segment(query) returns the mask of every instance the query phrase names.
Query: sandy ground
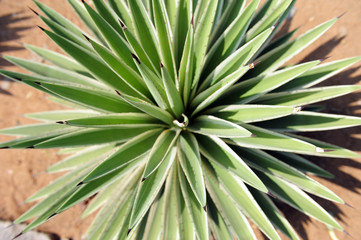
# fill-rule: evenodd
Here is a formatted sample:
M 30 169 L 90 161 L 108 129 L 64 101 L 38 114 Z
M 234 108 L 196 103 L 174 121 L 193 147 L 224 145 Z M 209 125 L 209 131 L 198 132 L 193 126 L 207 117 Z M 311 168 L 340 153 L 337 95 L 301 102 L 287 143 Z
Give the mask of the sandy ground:
M 346 12 L 344 16 L 323 36 L 305 51 L 291 61 L 294 63 L 323 58 L 329 56 L 328 61 L 354 56 L 361 55 L 361 0 L 299 0 L 296 6 L 297 12 L 289 26 L 290 30 L 300 27 L 298 35 L 327 20 Z M 63 157 L 50 150 L 1 150 L 0 167 L 0 219 L 13 220 L 32 206 L 23 202 L 26 198 L 58 176 L 45 174 L 46 168 Z M 361 208 L 359 204 L 361 200 L 360 194 L 361 182 L 361 159 L 320 159 L 314 158 L 314 161 L 332 173 L 337 177 L 333 180 L 317 179 L 336 193 L 354 208 L 343 205 L 337 205 L 324 201 L 319 202 L 337 218 L 345 229 L 352 237 L 342 232 L 335 232 L 339 240 L 361 239 Z M 0 53 L 8 55 L 22 57 L 39 61 L 36 56 L 23 49 L 23 43 L 28 43 L 39 46 L 58 50 L 35 25 L 41 25 L 41 21 L 28 10 L 27 6 L 36 7 L 30 0 L 0 0 Z M 61 107 L 48 101 L 45 95 L 30 88 L 1 78 L 0 83 L 0 128 L 30 123 L 31 121 L 22 116 L 26 113 L 58 109 Z M 42 231 L 54 233 L 62 237 L 81 239 L 91 221 L 92 216 L 84 220 L 78 219 L 85 206 L 83 202 L 38 228 Z M 331 239 L 327 227 L 286 206 L 281 206 L 291 222 L 296 228 L 302 239 L 308 239 L 327 240 Z M 353 128 L 341 131 L 323 132 L 312 136 L 357 151 L 361 151 L 360 128 Z M 345 97 L 327 102 L 327 111 L 334 113 L 361 116 L 361 102 L 360 93 L 355 93 Z M 360 63 L 328 81 L 327 85 L 338 84 L 360 84 L 361 76 Z M 46 4 L 56 9 L 73 21 L 78 22 L 64 0 L 41 0 Z M 5 61 L 0 59 L 0 68 L 15 70 L 19 70 Z M 8 139 L 1 136 L 0 140 Z M 264 238 L 259 234 L 259 239 Z

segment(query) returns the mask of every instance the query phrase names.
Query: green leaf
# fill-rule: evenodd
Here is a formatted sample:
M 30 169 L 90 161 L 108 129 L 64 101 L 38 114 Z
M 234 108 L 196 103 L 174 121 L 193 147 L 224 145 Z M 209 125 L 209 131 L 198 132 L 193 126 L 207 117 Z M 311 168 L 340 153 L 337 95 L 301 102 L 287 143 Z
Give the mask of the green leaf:
M 239 211 L 234 203 L 230 198 L 219 186 L 220 184 L 213 172 L 212 174 L 210 167 L 206 167 L 203 163 L 203 169 L 205 173 L 205 178 L 208 192 L 210 195 L 218 210 L 223 217 L 227 224 L 234 232 L 238 239 L 250 239 L 256 240 L 256 237 L 246 217 Z
M 198 238 L 199 239 L 209 240 L 208 227 L 207 215 L 205 211 L 205 210 L 199 203 L 186 179 L 186 177 L 179 167 L 178 170 L 178 176 L 183 196 L 184 200 L 185 200 L 186 206 L 190 214 L 194 229 Z
M 255 100 L 254 103 L 257 103 L 269 105 L 298 106 L 306 105 L 318 102 L 323 101 L 345 95 L 358 90 L 361 89 L 361 86 L 351 85 L 340 85 L 338 86 L 324 87 L 312 88 L 303 90 L 289 91 L 290 92 L 273 93 L 267 94 Z
M 95 159 L 91 159 L 85 166 L 83 166 L 68 173 L 63 175 L 63 176 L 50 183 L 27 199 L 26 202 L 32 202 L 49 196 L 57 192 L 61 191 L 65 191 L 65 190 L 75 186 L 86 174 L 90 169 L 90 168 L 94 166 L 95 162 L 91 160 Z
M 207 50 L 209 42 L 209 36 L 211 33 L 215 17 L 217 7 L 218 3 L 218 0 L 203 0 L 199 2 L 207 4 L 204 8 L 198 8 L 203 11 L 199 16 L 194 18 L 194 24 L 195 28 L 194 37 L 194 47 L 197 51 L 197 54 L 194 55 L 195 59 L 194 63 L 195 71 L 195 75 L 193 81 L 192 86 L 197 86 L 200 77 L 204 62 L 204 60 Z
M 131 105 L 155 118 L 156 118 L 170 125 L 172 125 L 173 120 L 174 120 L 171 114 L 165 110 L 153 104 L 131 96 L 126 96 L 120 93 L 120 97 Z
M 169 170 L 173 163 L 175 158 L 176 153 L 176 149 L 174 146 L 171 151 L 169 151 L 166 157 L 152 175 L 149 176 L 144 182 L 140 182 L 139 186 L 133 206 L 130 220 L 129 225 L 129 229 L 133 229 L 135 225 L 139 222 L 146 213 L 157 195 L 162 187 L 165 180 L 168 174 Z
M 47 169 L 47 173 L 52 173 L 71 169 L 76 168 L 85 164 L 95 159 L 100 161 L 107 154 L 113 149 L 115 148 L 115 144 L 108 144 L 99 146 L 94 146 L 87 148 L 86 148 L 68 157 L 67 157 L 51 166 Z
M 51 20 L 44 17 L 40 16 L 41 20 L 55 33 L 63 37 L 72 42 L 80 47 L 81 47 L 90 51 L 92 51 L 91 47 L 90 47 L 88 42 L 81 36 L 75 34 L 61 25 Z
M 261 0 L 252 0 L 247 6 L 227 28 L 218 39 L 212 46 L 208 52 L 206 57 L 205 64 L 205 70 L 208 74 L 213 69 L 218 66 L 220 62 L 221 62 L 233 53 L 239 46 L 249 25 L 253 15 L 260 1 Z M 240 3 L 237 4 L 241 5 Z
M 280 161 L 276 158 L 262 151 L 253 149 L 242 149 L 238 148 L 234 149 L 236 153 L 240 155 L 248 165 L 260 171 L 265 173 L 269 173 L 295 185 L 304 190 L 315 195 L 328 200 L 343 204 L 343 200 L 327 188 L 321 185 L 321 184 L 307 176 L 291 166 Z
M 310 161 L 298 155 L 292 153 L 280 152 L 272 152 L 271 154 L 281 161 L 284 162 L 305 173 L 314 175 L 327 178 L 334 178 L 334 175 L 326 171 Z
M 180 131 L 176 131 L 168 129 L 169 130 L 164 130 L 158 137 L 154 143 L 148 157 L 146 166 L 144 172 L 143 176 L 143 180 L 147 179 L 162 163 L 166 158 L 168 154 L 171 150 L 175 144 L 176 140 L 177 140 L 180 133 Z
M 94 0 L 92 1 L 96 9 L 99 14 L 108 24 L 112 26 L 112 28 L 116 30 L 121 36 L 122 34 L 122 29 L 117 20 L 118 18 L 113 10 L 106 2 L 99 0 Z
M 219 180 L 226 191 L 229 195 L 229 198 L 236 202 L 241 211 L 255 223 L 262 231 L 270 239 L 280 239 L 280 238 L 267 217 L 262 210 L 251 194 L 248 190 L 245 184 L 239 179 L 234 177 L 228 172 L 224 169 L 214 164 L 213 167 Z
M 253 196 L 264 212 L 269 220 L 271 221 L 273 225 L 277 228 L 284 234 L 292 240 L 300 240 L 300 239 L 295 231 L 291 225 L 268 196 L 265 195 L 265 194 L 251 188 L 251 192 Z
M 112 204 L 109 204 L 111 198 L 115 198 L 111 196 L 113 196 L 121 193 L 124 197 L 125 196 L 129 194 L 122 194 L 125 192 L 130 193 L 126 191 L 126 187 L 130 185 L 125 185 L 129 179 L 128 179 L 124 177 L 117 181 L 111 184 L 107 187 L 102 190 L 96 195 L 95 199 L 93 199 L 83 212 L 81 218 L 83 219 L 102 207 L 102 210 Z M 93 224 L 97 222 L 97 217 L 93 222 Z M 91 231 L 91 229 L 90 231 L 91 225 L 88 229 L 88 233 Z M 101 214 L 99 212 L 99 214 L 97 216 Z M 103 207 L 101 206 L 106 205 Z M 119 199 L 116 200 L 119 201 Z
M 64 129 L 69 128 L 68 126 L 61 125 L 53 123 L 39 123 L 41 124 L 21 125 L 19 126 L 2 129 L 0 129 L 0 134 L 4 135 L 23 136 L 34 136 L 52 132 Z
M 58 214 L 66 210 L 96 193 L 101 189 L 109 185 L 124 176 L 131 171 L 135 171 L 136 168 L 139 167 L 140 161 L 134 161 L 110 173 L 96 180 L 91 183 L 85 184 L 80 185 L 74 193 L 62 203 L 60 207 L 56 211 L 57 215 Z
M 0 143 L 0 148 L 34 148 L 34 145 L 45 141 L 62 135 L 74 132 L 77 128 L 66 128 L 61 130 L 50 132 L 45 133 L 38 135 L 30 136 L 22 137 L 24 138 L 19 138 L 12 140 Z
M 84 75 L 89 76 L 87 69 L 75 61 L 73 59 L 66 56 L 57 52 L 47 49 L 38 47 L 33 45 L 25 44 L 25 47 L 35 53 L 41 57 L 45 60 L 52 63 L 57 66 L 61 68 L 76 72 Z
M 68 147 L 85 146 L 97 144 L 101 144 L 115 142 L 124 142 L 136 136 L 145 131 L 151 129 L 144 127 L 142 128 L 120 129 L 89 129 L 79 130 L 73 133 L 65 134 L 58 137 L 53 138 L 49 140 L 36 145 L 35 148 L 57 148 Z
M 185 111 L 183 103 L 181 96 L 174 83 L 174 81 L 171 77 L 167 69 L 161 65 L 162 78 L 165 89 L 166 95 L 171 109 L 177 117 L 181 116 L 184 112 Z
M 106 45 L 106 44 L 102 36 L 102 35 L 94 22 L 85 8 L 81 1 L 75 0 L 68 0 L 68 2 L 72 7 L 78 16 L 82 21 L 84 24 L 90 31 L 102 44 Z
M 361 57 L 354 57 L 331 62 L 316 66 L 313 68 L 307 71 L 298 77 L 287 83 L 276 90 L 277 92 L 295 90 L 303 88 L 308 88 L 313 86 L 337 74 L 352 65 L 361 60 Z
M 56 34 L 46 30 L 44 30 L 47 35 L 55 42 L 66 52 L 81 64 L 85 67 L 95 76 L 105 84 L 121 92 L 136 96 L 140 96 L 131 88 L 115 73 L 100 59 L 94 54 L 74 44 L 68 40 Z
M 92 128 L 126 128 L 153 127 L 162 127 L 163 125 L 156 119 L 144 113 L 120 113 L 118 114 L 106 114 L 93 117 L 85 118 L 80 118 L 71 120 L 67 120 L 65 123 L 69 125 L 74 126 Z
M 163 109 L 167 109 L 168 107 L 167 97 L 164 88 L 161 78 L 158 76 L 152 71 L 144 64 L 141 63 L 138 58 L 134 55 L 133 54 L 134 59 L 141 74 L 150 92 L 158 106 Z
M 174 25 L 173 23 L 172 25 L 172 15 L 168 14 L 172 29 L 173 29 L 173 40 L 174 56 L 177 69 L 181 61 L 182 53 L 182 51 L 184 55 L 185 44 L 187 35 L 187 33 L 191 27 L 191 19 L 193 15 L 193 6 L 192 0 L 180 0 L 178 4 L 176 16 Z M 167 1 L 170 5 L 175 3 L 172 1 Z
M 334 18 L 316 27 L 290 42 L 287 43 L 276 48 L 264 55 L 257 59 L 260 62 L 255 69 L 251 73 L 249 77 L 258 76 L 256 75 L 263 75 L 273 71 L 280 67 L 294 56 L 296 55 L 308 46 L 318 38 L 334 24 L 337 20 L 337 18 Z
M 201 206 L 206 206 L 206 191 L 204 183 L 202 170 L 201 167 L 201 159 L 199 151 L 199 147 L 196 139 L 193 134 L 185 132 L 181 134 L 179 140 L 178 151 L 180 164 L 188 182 L 194 194 Z
M 165 184 L 164 196 L 165 196 L 164 214 L 163 219 L 164 231 L 163 233 L 164 239 L 170 239 L 174 237 L 179 235 L 180 223 L 182 222 L 180 221 L 179 206 L 180 192 L 176 165 L 173 166 Z
M 248 64 L 252 57 L 258 50 L 270 35 L 274 28 L 270 28 L 260 34 L 251 41 L 245 44 L 218 65 L 205 79 L 200 86 L 199 90 L 203 90 L 210 86 L 211 86 L 223 79 L 227 76 L 239 70 L 241 66 Z
M 318 204 L 310 197 L 293 184 L 288 183 L 269 174 L 261 172 L 257 172 L 257 174 L 266 184 L 270 190 L 271 194 L 277 198 L 285 202 L 289 205 L 302 212 L 332 227 L 342 231 L 343 230 L 341 226 Z
M 274 132 L 254 126 L 246 124 L 240 124 L 245 128 L 254 134 L 254 137 L 246 138 L 235 138 L 225 141 L 231 144 L 241 146 L 241 147 L 258 149 L 271 150 L 290 152 L 300 153 L 305 154 L 310 154 L 312 155 L 317 152 L 322 152 L 323 150 L 310 143 L 296 139 L 280 133 Z
M 231 87 L 228 91 L 226 96 L 227 102 L 234 103 L 240 103 L 244 104 L 252 101 L 286 83 L 290 81 L 296 77 L 320 63 L 318 60 L 314 61 L 297 65 L 289 68 L 284 69 L 265 75 L 258 76 L 254 78 L 241 82 Z
M 207 115 L 203 115 L 199 117 L 192 121 L 192 122 L 189 126 L 189 130 L 200 134 L 216 136 L 226 138 L 249 137 L 253 134 L 242 127 L 238 126 L 238 125 L 228 121 L 212 116 Z
M 159 239 L 163 230 L 164 205 L 165 203 L 165 194 L 163 193 L 164 194 L 159 194 L 159 196 L 153 203 L 149 211 L 147 221 L 146 227 L 143 234 L 142 238 L 145 239 Z
M 132 20 L 130 14 L 129 7 L 128 9 L 127 1 L 119 0 L 108 0 L 109 5 L 110 5 L 113 10 L 118 16 L 130 29 L 130 31 L 134 33 L 135 32 L 134 28 L 132 24 Z
M 296 138 L 302 140 L 302 141 L 306 141 L 319 147 L 325 150 L 324 152 L 316 152 L 311 155 L 318 156 L 326 157 L 345 158 L 360 158 L 359 154 L 353 151 L 339 147 L 335 145 L 321 141 L 314 139 L 298 135 L 288 134 L 286 134 L 294 138 Z
M 114 55 L 111 51 L 99 44 L 89 39 L 92 45 L 95 50 L 103 60 L 125 83 L 146 100 L 151 97 L 144 81 L 139 74 L 130 67 L 123 61 Z
M 80 38 L 82 35 L 82 30 L 70 21 L 61 15 L 61 14 L 54 10 L 50 8 L 44 4 L 36 0 L 34 0 L 34 2 L 41 10 L 44 14 L 53 21 L 57 23 L 70 31 L 76 35 L 78 35 Z
M 242 0 L 238 1 L 223 1 L 223 11 L 221 15 L 219 20 L 216 22 L 210 37 L 211 40 L 210 45 L 211 46 L 217 41 L 226 30 L 230 24 L 231 26 L 232 22 L 234 22 L 237 17 L 243 13 L 246 2 L 245 0 Z M 222 2 L 220 0 L 219 4 Z
M 152 0 L 154 19 L 154 24 L 158 35 L 159 45 L 159 49 L 161 60 L 165 67 L 169 72 L 170 76 L 173 81 L 175 80 L 177 75 L 174 57 L 173 46 L 172 42 L 173 36 L 169 19 L 167 14 L 167 10 L 164 1 L 160 0 Z M 176 4 L 173 2 L 174 9 Z
M 246 40 L 247 42 L 268 28 L 272 26 L 278 21 L 290 4 L 291 4 L 292 0 L 286 0 L 282 1 L 277 1 L 280 3 L 279 4 L 273 8 L 258 21 L 257 22 L 247 33 Z
M 134 27 L 135 32 L 140 42 L 142 47 L 147 51 L 150 58 L 154 66 L 156 66 L 161 62 L 159 56 L 158 48 L 159 44 L 159 40 L 158 40 L 155 28 L 141 0 L 127 0 Z
M 241 178 L 245 182 L 250 185 L 253 186 L 261 191 L 266 192 L 268 191 L 264 184 L 263 184 L 255 174 L 243 160 L 225 143 L 221 139 L 214 137 L 208 137 L 197 135 L 197 139 L 199 143 L 201 153 L 210 161 L 219 165 Z
M 149 130 L 133 138 L 119 147 L 115 148 L 112 154 L 109 156 L 90 172 L 83 180 L 83 182 L 88 182 L 93 181 L 118 169 L 141 157 L 146 157 L 146 153 L 150 150 L 161 131 L 159 130 Z
M 84 6 L 96 25 L 98 30 L 99 30 L 106 40 L 109 45 L 111 49 L 120 59 L 124 61 L 126 65 L 127 65 L 134 70 L 136 70 L 135 64 L 134 63 L 130 54 L 130 50 L 126 42 L 118 32 L 105 20 L 94 10 L 90 7 L 87 3 L 83 2 Z
M 294 113 L 297 109 L 293 107 L 282 106 L 262 105 L 255 105 L 250 104 L 244 105 L 238 104 L 240 105 L 228 105 L 220 106 L 212 108 L 205 113 L 207 113 L 228 121 L 235 123 L 247 123 L 263 121 L 273 119 L 277 119 Z
M 115 93 L 111 93 L 107 91 L 102 91 L 89 88 L 80 87 L 72 85 L 66 85 L 44 84 L 43 82 L 42 86 L 53 93 L 57 96 L 60 96 L 71 102 L 97 110 L 103 112 L 105 111 L 110 112 L 115 112 L 119 113 L 126 112 L 139 112 L 139 110 L 121 99 Z
M 25 114 L 25 117 L 37 120 L 46 121 L 58 121 L 70 119 L 81 118 L 98 116 L 100 113 L 97 112 L 92 110 L 82 110 L 78 109 L 80 110 L 58 110 L 42 112 L 31 113 Z
M 184 106 L 187 106 L 189 101 L 191 91 L 192 87 L 193 76 L 194 66 L 193 61 L 194 63 L 194 30 L 193 25 L 191 25 L 188 30 L 188 31 L 182 56 L 180 62 L 178 81 L 179 81 L 179 88 L 182 93 L 183 93 L 183 98 Z
M 6 70 L 1 70 L 1 73 L 7 76 L 11 77 L 15 77 L 21 80 L 24 79 L 30 80 L 39 78 L 40 79 L 55 79 L 65 83 L 81 84 L 81 85 L 93 87 L 101 89 L 108 89 L 108 88 L 94 79 L 85 76 L 74 72 L 57 67 L 52 66 L 47 64 L 36 63 L 36 62 L 14 57 L 4 56 L 4 58 L 12 63 L 21 67 L 31 72 L 35 73 L 40 75 L 31 76 L 27 74 L 23 74 Z
M 191 105 L 191 106 L 194 110 L 192 114 L 193 116 L 210 105 L 226 92 L 233 84 L 239 80 L 239 78 L 243 76 L 250 68 L 250 66 L 244 66 L 246 67 L 241 67 L 240 69 L 224 78 L 207 89 L 197 94 L 197 96 L 192 100 Z
M 229 230 L 223 218 L 219 212 L 214 205 L 215 204 L 210 204 L 211 200 L 210 198 L 207 205 L 208 207 L 208 214 L 209 226 L 213 236 L 216 239 L 228 240 L 232 240 Z
M 278 131 L 295 132 L 317 131 L 321 131 L 338 129 L 352 127 L 361 125 L 361 118 L 341 115 L 319 113 L 303 111 L 293 115 L 287 116 L 282 118 L 277 121 L 273 120 L 260 123 L 259 126 L 269 129 Z

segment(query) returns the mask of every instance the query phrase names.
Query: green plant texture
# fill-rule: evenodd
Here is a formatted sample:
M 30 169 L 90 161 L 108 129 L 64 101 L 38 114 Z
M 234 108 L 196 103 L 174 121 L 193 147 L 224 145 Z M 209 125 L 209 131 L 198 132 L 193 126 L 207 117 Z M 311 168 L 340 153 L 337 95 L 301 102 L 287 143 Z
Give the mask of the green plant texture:
M 0 130 L 0 134 L 20 136 L 13 140 L 0 143 L 0 148 L 66 149 L 71 155 L 49 167 L 48 173 L 63 172 L 67 173 L 30 197 L 27 202 L 37 201 L 33 207 L 17 219 L 15 224 L 33 219 L 20 235 L 40 225 L 82 201 L 95 196 L 83 213 L 83 217 L 99 210 L 85 236 L 87 240 L 100 239 L 191 239 L 207 240 L 256 239 L 250 221 L 271 240 L 280 239 L 278 230 L 290 239 L 300 239 L 274 202 L 282 202 L 325 224 L 332 229 L 343 230 L 339 223 L 308 194 L 314 195 L 344 205 L 344 200 L 309 176 L 333 177 L 329 173 L 308 160 L 307 155 L 335 158 L 358 158 L 357 154 L 346 149 L 300 135 L 299 133 L 332 130 L 361 125 L 361 118 L 318 112 L 313 104 L 359 90 L 360 86 L 346 85 L 320 87 L 314 86 L 359 61 L 360 56 L 326 63 L 318 60 L 292 65 L 284 65 L 329 29 L 339 18 L 332 18 L 294 39 L 294 31 L 280 36 L 276 35 L 294 5 L 295 0 L 268 0 L 260 7 L 260 0 L 211 0 L 93 0 L 91 6 L 85 1 L 67 0 L 88 30 L 79 28 L 54 10 L 35 0 L 40 13 L 35 12 L 47 26 L 39 28 L 63 50 L 64 54 L 30 45 L 25 46 L 51 65 L 9 56 L 3 58 L 32 73 L 26 74 L 0 69 L 2 75 L 47 93 L 56 101 L 74 109 L 32 113 L 25 116 L 42 122 Z

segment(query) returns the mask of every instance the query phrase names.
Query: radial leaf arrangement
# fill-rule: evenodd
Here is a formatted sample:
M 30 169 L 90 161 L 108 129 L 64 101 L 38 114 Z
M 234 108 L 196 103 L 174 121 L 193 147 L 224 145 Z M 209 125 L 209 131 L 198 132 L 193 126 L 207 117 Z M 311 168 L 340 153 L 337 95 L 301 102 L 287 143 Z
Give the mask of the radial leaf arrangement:
M 296 0 L 269 0 L 259 7 L 260 0 L 245 1 L 205 0 L 93 0 L 91 5 L 85 1 L 67 0 L 88 29 L 83 30 L 46 5 L 35 1 L 40 13 L 33 10 L 45 24 L 39 28 L 65 52 L 60 53 L 26 44 L 28 49 L 43 58 L 48 64 L 7 56 L 7 60 L 31 72 L 30 74 L 1 70 L 2 75 L 33 87 L 50 95 L 51 99 L 74 109 L 26 114 L 27 118 L 38 119 L 41 123 L 0 130 L 0 134 L 21 136 L 11 141 L 0 143 L 0 148 L 62 148 L 61 152 L 71 155 L 47 169 L 49 173 L 67 171 L 64 175 L 30 197 L 28 201 L 39 202 L 17 219 L 15 223 L 32 220 L 20 235 L 38 226 L 80 202 L 94 196 L 84 213 L 83 218 L 100 209 L 86 235 L 86 239 L 223 239 L 257 239 L 250 225 L 251 221 L 270 239 L 279 239 L 279 231 L 292 240 L 300 238 L 273 201 L 282 202 L 331 227 L 343 231 L 342 227 L 309 194 L 342 204 L 342 199 L 313 179 L 309 175 L 328 177 L 332 175 L 306 159 L 304 155 L 344 158 L 357 158 L 356 153 L 327 143 L 297 135 L 298 132 L 321 131 L 361 125 L 361 118 L 323 113 L 312 104 L 356 91 L 361 87 L 347 85 L 320 87 L 316 85 L 360 60 L 356 57 L 325 63 L 319 60 L 292 65 L 284 65 L 329 29 L 338 19 L 334 18 L 293 39 L 294 31 L 275 37 Z

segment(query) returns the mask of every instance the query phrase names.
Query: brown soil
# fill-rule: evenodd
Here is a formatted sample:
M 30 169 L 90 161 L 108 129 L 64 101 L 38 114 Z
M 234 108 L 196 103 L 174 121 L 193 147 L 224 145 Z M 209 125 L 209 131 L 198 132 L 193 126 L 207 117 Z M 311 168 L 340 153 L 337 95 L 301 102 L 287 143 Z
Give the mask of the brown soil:
M 292 60 L 293 63 L 322 58 L 330 56 L 329 61 L 357 55 L 361 55 L 361 0 L 301 0 L 296 4 L 297 12 L 289 26 L 291 30 L 300 27 L 298 35 L 327 20 L 346 12 L 344 16 L 323 36 L 305 51 Z M 58 176 L 45 174 L 46 168 L 63 157 L 50 150 L 1 150 L 0 169 L 0 219 L 13 220 L 30 208 L 32 204 L 24 204 L 25 199 Z M 339 240 L 361 239 L 361 208 L 359 204 L 361 200 L 359 193 L 361 186 L 361 159 L 326 159 L 314 158 L 314 161 L 332 173 L 337 177 L 333 180 L 317 179 L 336 193 L 354 208 L 343 205 L 336 205 L 326 201 L 319 201 L 322 205 L 337 218 L 352 238 L 341 232 L 335 232 Z M 39 46 L 57 49 L 35 25 L 42 23 L 28 10 L 27 6 L 35 7 L 31 0 L 0 0 L 0 53 L 8 55 L 22 57 L 39 61 L 36 56 L 23 49 L 22 43 L 29 43 Z M 0 128 L 30 123 L 32 122 L 21 115 L 26 113 L 58 109 L 62 107 L 47 100 L 46 95 L 23 85 L 2 79 L 0 83 Z M 62 237 L 81 239 L 91 221 L 91 217 L 81 221 L 79 217 L 86 205 L 80 204 L 38 228 L 42 231 L 55 233 Z M 281 206 L 291 222 L 296 228 L 302 239 L 308 239 L 327 240 L 331 239 L 326 226 L 308 218 L 296 211 L 285 206 Z M 354 128 L 341 131 L 323 132 L 312 136 L 357 151 L 361 151 L 360 133 L 361 128 Z M 326 103 L 328 112 L 361 116 L 360 103 L 360 93 L 356 93 Z M 327 85 L 338 84 L 360 84 L 361 76 L 360 63 L 328 81 Z M 74 22 L 79 23 L 65 1 L 41 0 L 46 4 L 58 10 Z M 15 70 L 19 69 L 0 59 L 0 68 Z M 1 136 L 0 141 L 9 139 Z M 259 239 L 263 237 L 258 233 Z

